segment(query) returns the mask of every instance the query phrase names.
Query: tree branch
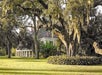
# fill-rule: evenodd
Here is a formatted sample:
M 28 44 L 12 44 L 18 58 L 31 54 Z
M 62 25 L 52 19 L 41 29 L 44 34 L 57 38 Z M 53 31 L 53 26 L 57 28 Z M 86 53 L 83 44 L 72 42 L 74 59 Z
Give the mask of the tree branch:
M 46 9 L 48 9 L 48 5 L 43 2 L 45 1 L 41 0 L 38 0 L 39 3 Z

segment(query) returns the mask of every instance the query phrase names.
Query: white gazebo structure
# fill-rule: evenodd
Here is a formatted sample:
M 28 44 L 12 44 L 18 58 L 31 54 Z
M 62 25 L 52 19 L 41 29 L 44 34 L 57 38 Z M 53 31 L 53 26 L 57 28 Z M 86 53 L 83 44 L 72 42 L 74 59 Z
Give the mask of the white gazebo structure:
M 19 57 L 33 57 L 33 51 L 29 49 L 16 49 L 16 56 Z

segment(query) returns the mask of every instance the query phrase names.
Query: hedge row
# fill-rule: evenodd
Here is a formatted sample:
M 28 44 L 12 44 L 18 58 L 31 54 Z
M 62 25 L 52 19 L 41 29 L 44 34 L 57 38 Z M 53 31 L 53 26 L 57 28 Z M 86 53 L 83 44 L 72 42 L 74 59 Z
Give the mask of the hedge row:
M 101 64 L 102 62 L 102 58 L 101 57 L 89 56 L 75 57 L 59 56 L 51 56 L 49 57 L 48 58 L 48 63 L 53 64 L 67 65 L 92 65 Z

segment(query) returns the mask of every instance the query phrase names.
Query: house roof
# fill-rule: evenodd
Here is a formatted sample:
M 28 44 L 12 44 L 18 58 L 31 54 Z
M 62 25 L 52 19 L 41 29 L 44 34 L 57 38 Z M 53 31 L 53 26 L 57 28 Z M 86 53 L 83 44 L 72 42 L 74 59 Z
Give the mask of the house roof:
M 49 37 L 43 37 L 39 39 L 41 40 L 40 41 L 48 40 L 53 41 L 57 40 L 59 38 L 53 37 L 55 38 Z
M 38 33 L 38 38 L 40 38 L 47 37 L 45 38 L 50 37 L 48 38 L 52 37 L 52 31 L 51 33 L 51 31 L 46 31 L 46 29 L 45 28 L 41 28 Z M 55 34 L 53 37 L 56 38 L 58 37 L 56 36 Z

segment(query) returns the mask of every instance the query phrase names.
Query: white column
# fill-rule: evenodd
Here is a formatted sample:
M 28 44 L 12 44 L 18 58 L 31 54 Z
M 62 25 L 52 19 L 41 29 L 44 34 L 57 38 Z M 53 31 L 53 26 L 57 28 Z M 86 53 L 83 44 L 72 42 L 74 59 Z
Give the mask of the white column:
M 31 55 L 30 54 L 30 50 L 29 53 L 29 58 Z
M 21 56 L 21 49 L 20 51 L 20 58 Z
M 24 51 L 24 57 L 26 57 L 26 51 Z
M 22 49 L 21 51 L 21 58 L 22 56 Z
M 25 57 L 25 50 L 23 53 L 23 57 Z
M 27 52 L 27 58 L 28 56 L 28 50 Z
M 21 56 L 21 51 L 19 51 L 19 56 Z
M 21 51 L 21 58 L 22 56 L 22 49 Z
M 26 52 L 26 58 L 27 56 L 27 50 Z
M 19 52 L 19 57 L 20 55 L 20 50 Z
M 22 52 L 22 58 L 23 56 L 23 50 Z
M 19 56 L 19 50 L 17 53 L 17 56 Z
M 21 55 L 23 58 L 23 51 L 21 51 Z
M 24 56 L 24 50 L 23 52 L 23 58 Z
M 20 51 L 20 58 L 21 56 L 21 49 Z

